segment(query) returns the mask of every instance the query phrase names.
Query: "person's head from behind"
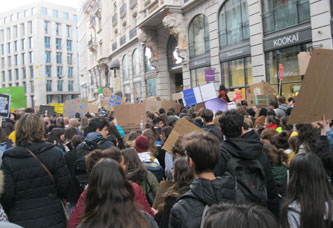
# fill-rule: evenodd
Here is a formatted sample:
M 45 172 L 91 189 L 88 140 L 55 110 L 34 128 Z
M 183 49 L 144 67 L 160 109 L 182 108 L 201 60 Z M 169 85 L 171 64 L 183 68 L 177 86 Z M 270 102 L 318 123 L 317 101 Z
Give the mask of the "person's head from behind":
M 250 204 L 239 205 L 227 203 L 223 203 L 214 205 L 207 211 L 207 215 L 205 223 L 203 228 L 280 228 L 279 222 L 275 216 L 266 208 L 258 205 Z
M 35 114 L 25 113 L 20 119 L 15 126 L 16 134 L 16 145 L 24 147 L 44 140 L 44 135 L 45 129 L 43 120 L 36 115 Z
M 247 108 L 248 104 L 246 100 L 242 100 L 241 102 L 241 106 L 244 108 Z
M 179 136 L 174 145 L 172 148 L 171 152 L 173 156 L 174 160 L 176 160 L 178 158 L 187 156 L 186 155 L 186 154 L 183 142 L 183 136 Z
M 82 221 L 83 227 L 135 227 L 138 223 L 139 227 L 146 227 L 147 223 L 143 215 L 137 207 L 134 201 L 135 193 L 133 187 L 127 179 L 123 169 L 119 162 L 109 158 L 101 158 L 93 167 L 89 176 L 88 187 L 85 202 L 85 209 Z
M 159 110 L 159 114 L 165 114 L 165 109 L 164 108 L 160 108 Z
M 158 128 L 162 128 L 164 125 L 164 124 L 161 118 L 160 117 L 156 117 L 153 121 L 153 123 L 154 127 Z
M 67 127 L 74 128 L 78 128 L 80 125 L 79 121 L 77 121 L 79 120 L 75 118 L 71 118 L 70 120 L 69 118 L 69 126 Z
M 278 124 L 278 120 L 273 116 L 267 116 L 265 122 L 265 126 L 268 127 L 269 127 L 275 124 Z
M 294 152 L 296 152 L 298 147 L 298 137 L 294 136 L 292 138 L 291 136 L 288 140 L 289 148 Z
M 328 178 L 327 173 L 320 158 L 315 154 L 311 152 L 304 153 L 298 154 L 291 160 L 289 171 L 290 178 L 287 189 L 285 202 L 282 211 L 282 223 L 283 227 L 289 227 L 288 222 L 288 217 L 289 205 L 295 201 L 299 204 L 301 213 L 300 218 L 300 227 L 326 227 L 324 220 L 325 216 L 329 222 L 331 221 L 333 212 L 332 197 L 332 190 Z
M 173 128 L 169 126 L 166 126 L 162 128 L 161 131 L 160 135 L 160 139 L 164 142 L 166 141 L 168 137 L 171 133 L 173 129 Z
M 263 148 L 263 152 L 266 154 L 268 159 L 269 159 L 270 163 L 272 166 L 276 166 L 287 165 L 288 159 L 288 155 L 284 153 L 283 149 L 277 149 L 274 145 L 268 144 L 264 144 Z
M 244 130 L 248 130 L 253 128 L 253 122 L 251 118 L 244 118 L 244 125 L 243 126 Z
M 152 122 L 153 122 L 154 118 L 155 120 L 155 115 L 153 113 L 149 112 L 146 114 L 147 120 L 147 121 Z
M 273 110 L 278 108 L 278 103 L 275 101 L 271 101 L 269 107 L 270 110 Z
M 212 173 L 215 168 L 219 159 L 220 149 L 220 144 L 217 138 L 209 133 L 205 132 L 203 133 L 196 132 L 185 135 L 183 141 L 185 150 L 189 159 L 189 165 L 194 171 L 197 176 L 203 173 Z
M 193 171 L 189 166 L 188 161 L 185 157 L 183 157 L 176 159 L 174 162 L 174 174 L 173 172 L 174 181 L 178 190 L 183 188 L 184 187 L 188 188 L 188 187 L 192 182 L 194 178 Z
M 72 137 L 71 144 L 73 148 L 75 148 L 81 143 L 84 141 L 84 137 L 80 135 L 75 135 Z
M 61 144 L 65 142 L 65 130 L 62 128 L 53 128 L 48 138 L 48 141 L 52 143 Z
M 132 148 L 128 148 L 121 151 L 124 156 L 128 170 L 132 170 L 141 169 L 144 167 L 138 155 L 136 150 Z
M 264 107 L 262 108 L 261 108 L 258 115 L 259 117 L 262 116 L 267 116 L 267 114 L 268 110 Z
M 222 131 L 224 135 L 228 138 L 235 138 L 240 137 L 242 133 L 242 129 L 244 121 L 244 118 L 242 114 L 235 110 L 230 110 L 232 111 L 227 111 L 223 113 L 219 120 Z
M 78 135 L 77 129 L 73 128 L 67 128 L 65 131 L 64 137 L 65 135 L 65 140 L 70 141 L 71 141 L 74 136 L 77 135 Z
M 90 120 L 88 125 L 87 130 L 85 133 L 97 132 L 102 134 L 104 138 L 108 138 L 107 137 L 109 133 L 108 131 L 109 123 L 107 119 L 102 117 L 97 117 Z
M 212 111 L 208 109 L 204 109 L 201 114 L 202 119 L 203 119 L 206 124 L 212 122 L 213 120 L 214 115 Z
M 283 96 L 279 96 L 278 101 L 279 104 L 285 104 L 286 102 L 286 98 Z
M 265 143 L 270 144 L 271 142 L 272 137 L 273 137 L 279 134 L 275 129 L 267 129 L 263 130 L 260 136 L 260 139 L 262 143 Z

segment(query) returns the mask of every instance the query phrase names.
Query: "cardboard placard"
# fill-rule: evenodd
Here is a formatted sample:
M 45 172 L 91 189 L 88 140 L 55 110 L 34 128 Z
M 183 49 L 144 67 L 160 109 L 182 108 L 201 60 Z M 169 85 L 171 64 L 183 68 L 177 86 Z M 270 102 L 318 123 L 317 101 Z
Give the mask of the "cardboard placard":
M 10 104 L 11 96 L 8 94 L 0 94 L 0 117 L 9 118 L 10 110 Z
M 333 69 L 333 50 L 325 49 L 315 49 L 312 55 L 299 93 L 296 98 L 296 102 L 289 118 L 288 124 L 302 124 L 315 122 L 321 120 L 323 115 L 325 115 L 327 120 L 333 119 L 333 106 L 331 105 L 333 101 L 333 89 L 332 91 L 333 79 L 332 75 Z
M 305 75 L 311 58 L 311 56 L 310 52 L 300 52 L 298 55 L 299 72 L 299 75 Z
M 175 102 L 166 100 L 162 100 L 161 107 L 162 108 L 164 108 L 167 113 L 168 111 L 168 109 L 173 108 L 175 109 L 175 113 L 177 114 L 179 113 L 181 109 L 181 105 Z
M 186 107 L 198 104 L 209 100 L 214 99 L 217 97 L 217 92 L 215 88 L 215 84 L 213 83 L 208 83 L 210 84 L 206 84 L 196 87 L 185 90 L 182 91 L 183 96 L 185 104 Z
M 89 104 L 88 102 L 87 109 L 88 107 L 88 112 L 91 113 L 98 113 L 98 105 L 94 104 Z
M 145 121 L 144 120 L 146 116 L 146 106 L 143 102 L 142 104 L 125 104 L 114 106 L 114 115 L 117 120 L 119 126 L 126 128 L 131 128 L 131 127 L 135 128 L 140 126 L 141 121 Z
M 78 99 L 67 100 L 64 104 L 64 111 L 63 115 L 66 117 L 73 118 L 75 118 L 75 113 L 80 113 L 81 116 L 84 116 L 88 111 L 88 99 L 86 98 L 76 98 Z
M 220 110 L 221 111 L 226 111 L 227 109 L 227 102 L 222 99 L 216 98 L 205 102 L 205 106 L 206 108 L 211 110 L 214 114 L 218 111 Z
M 26 96 L 25 91 L 23 86 L 18 86 L 20 87 L 12 87 L 0 88 L 0 93 L 3 94 L 7 94 L 11 96 L 10 101 L 10 108 L 14 110 L 14 109 L 25 108 L 27 107 L 26 100 Z
M 59 114 L 63 114 L 63 112 L 64 104 L 61 104 L 53 103 L 49 105 L 54 106 L 54 111 Z
M 204 130 L 198 127 L 192 123 L 182 118 L 177 121 L 175 126 L 171 133 L 170 134 L 167 140 L 164 144 L 162 149 L 166 150 L 167 152 L 171 153 L 173 147 L 179 136 L 183 136 L 189 133 L 196 132 L 204 132 Z
M 54 106 L 46 105 L 40 105 L 39 109 L 39 113 L 42 115 L 47 116 L 51 115 L 52 117 L 55 113 L 55 108 Z
M 247 91 L 247 101 L 248 105 L 250 108 L 254 106 L 258 105 L 257 100 L 257 96 L 260 95 L 271 95 L 276 96 L 276 92 L 274 88 L 268 83 L 264 81 L 259 82 L 261 83 L 252 84 L 248 90 Z M 270 99 L 272 98 L 271 96 Z
M 179 99 L 183 99 L 182 93 L 181 92 L 179 93 L 173 93 L 172 96 L 171 95 L 173 101 L 178 101 Z
M 159 187 L 154 200 L 152 208 L 153 207 L 154 209 L 158 209 L 159 204 L 160 204 L 164 202 L 164 198 L 161 196 L 176 182 L 172 181 L 161 181 L 159 185 Z

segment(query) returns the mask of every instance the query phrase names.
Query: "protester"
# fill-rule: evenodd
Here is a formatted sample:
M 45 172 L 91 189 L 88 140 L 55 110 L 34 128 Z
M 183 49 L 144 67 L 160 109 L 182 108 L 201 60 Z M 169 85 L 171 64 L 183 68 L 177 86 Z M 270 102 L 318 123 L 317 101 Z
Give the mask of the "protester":
M 216 125 L 213 123 L 213 119 L 214 115 L 212 111 L 208 109 L 204 109 L 201 115 L 202 118 L 204 122 L 204 126 L 203 130 L 212 134 L 216 137 L 217 137 L 220 142 L 223 140 L 223 139 L 220 127 Z
M 18 224 L 26 228 L 45 227 L 66 227 L 65 215 L 61 204 L 61 200 L 67 193 L 71 186 L 71 178 L 65 161 L 60 151 L 52 144 L 43 142 L 45 129 L 43 121 L 37 116 L 33 114 L 24 114 L 16 125 L 16 146 L 6 151 L 3 155 L 3 162 L 1 168 L 4 172 L 5 178 L 4 192 L 1 197 L 1 202 L 7 214 L 10 221 Z
M 61 128 L 53 128 L 48 137 L 48 142 L 53 143 L 62 153 L 64 157 L 66 152 L 65 145 L 65 129 Z
M 331 227 L 333 216 L 333 209 L 332 188 L 327 178 L 327 174 L 319 157 L 315 154 L 311 152 L 297 154 L 292 160 L 290 164 L 290 179 L 287 190 L 285 202 L 282 211 L 281 223 L 283 228 L 303 228 L 326 227 Z
M 200 227 L 201 219 L 206 205 L 211 206 L 217 203 L 228 200 L 235 200 L 235 184 L 233 180 L 230 176 L 219 177 L 215 177 L 214 172 L 213 172 L 218 160 L 220 152 L 220 144 L 217 138 L 208 133 L 203 133 L 195 132 L 185 136 L 184 141 L 184 147 L 187 153 L 189 165 L 194 172 L 195 180 L 191 185 L 189 191 L 178 199 L 176 203 L 171 210 L 169 222 L 169 228 L 187 227 L 191 227 L 195 228 Z
M 156 223 L 150 215 L 140 210 L 135 203 L 134 199 L 135 197 L 135 192 L 132 186 L 128 180 L 120 164 L 112 159 L 107 159 L 99 160 L 92 170 L 89 179 L 89 183 L 85 200 L 85 208 L 81 223 L 78 228 L 105 227 L 130 227 L 147 228 L 145 227 L 153 228 L 158 227 Z

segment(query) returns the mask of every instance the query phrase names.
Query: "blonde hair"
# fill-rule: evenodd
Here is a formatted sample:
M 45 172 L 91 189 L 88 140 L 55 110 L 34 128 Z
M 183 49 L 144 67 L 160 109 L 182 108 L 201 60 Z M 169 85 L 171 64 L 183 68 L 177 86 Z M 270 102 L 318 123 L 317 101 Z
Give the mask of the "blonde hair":
M 16 133 L 16 145 L 25 147 L 34 143 L 40 142 L 45 140 L 44 137 L 45 128 L 43 120 L 36 115 L 28 113 L 23 115 L 17 123 L 15 127 Z

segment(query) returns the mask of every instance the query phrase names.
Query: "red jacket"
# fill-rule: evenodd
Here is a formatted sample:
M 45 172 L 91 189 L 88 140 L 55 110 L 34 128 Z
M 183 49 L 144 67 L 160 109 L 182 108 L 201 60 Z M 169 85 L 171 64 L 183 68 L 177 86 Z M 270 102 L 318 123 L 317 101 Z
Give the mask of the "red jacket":
M 79 225 L 81 221 L 81 219 L 82 215 L 83 217 L 85 204 L 84 203 L 86 195 L 87 189 L 85 189 L 80 196 L 80 197 L 75 207 L 70 216 L 70 218 L 68 222 L 68 228 L 75 228 Z M 133 182 L 131 182 L 132 185 L 135 191 L 135 201 L 140 205 L 142 209 L 154 217 L 154 213 L 147 200 L 144 192 L 139 185 Z

